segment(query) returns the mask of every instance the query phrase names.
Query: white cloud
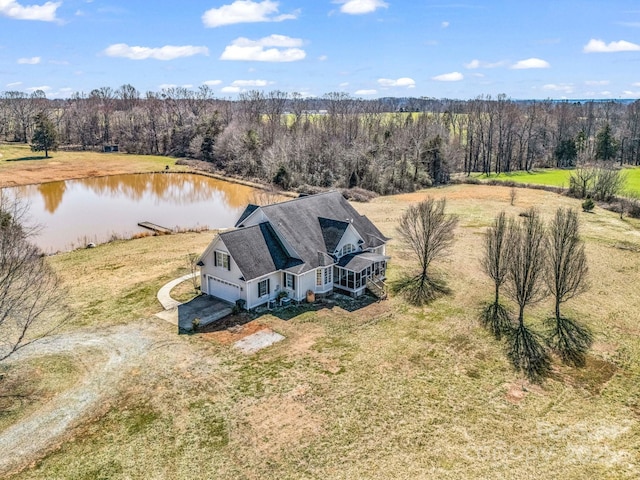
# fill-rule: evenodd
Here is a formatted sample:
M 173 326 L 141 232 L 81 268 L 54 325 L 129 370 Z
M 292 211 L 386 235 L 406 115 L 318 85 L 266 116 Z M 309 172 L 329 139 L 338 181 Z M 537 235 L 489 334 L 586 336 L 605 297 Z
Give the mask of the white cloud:
M 181 87 L 179 88 L 189 89 L 193 87 L 193 85 L 191 84 L 185 84 L 181 85 L 173 84 L 164 83 L 166 84 L 161 84 L 157 87 L 161 90 L 167 90 L 176 88 Z
M 445 21 L 441 22 L 441 27 L 444 28 L 448 28 L 450 26 L 450 22 L 448 21 Z
M 228 5 L 224 5 L 218 8 L 213 8 L 205 12 L 202 17 L 202 21 L 206 27 L 214 28 L 219 26 L 243 23 L 270 22 L 278 22 L 297 18 L 299 11 L 292 12 L 294 13 L 278 15 L 278 2 L 267 0 L 260 2 L 256 2 L 249 0 L 237 0 Z
M 548 91 L 559 92 L 567 94 L 573 93 L 574 89 L 574 85 L 570 83 L 561 83 L 559 84 L 546 84 L 542 86 L 542 89 Z
M 464 64 L 464 67 L 468 69 L 474 69 L 483 68 L 487 69 L 500 67 L 505 65 L 505 61 L 493 62 L 487 62 L 476 59 L 474 59 L 468 63 Z
M 214 86 L 222 84 L 222 80 L 207 80 L 203 82 L 203 85 L 212 86 Z
M 639 98 L 640 96 L 640 91 L 635 91 L 625 90 L 622 92 L 625 97 L 635 98 Z
M 23 82 L 17 81 L 19 82 L 13 82 L 6 84 L 6 87 L 9 88 L 17 87 L 21 85 L 22 85 Z
M 51 90 L 51 87 L 46 85 L 42 86 L 31 87 L 27 88 L 26 91 L 31 92 L 40 91 L 38 90 L 45 92 L 45 93 Z
M 25 64 L 32 65 L 39 64 L 41 61 L 41 57 L 37 56 L 36 57 L 26 58 L 19 58 L 17 61 L 18 64 Z
M 589 80 L 585 81 L 585 84 L 589 86 L 604 86 L 609 84 L 611 82 L 608 80 Z
M 221 89 L 221 92 L 226 93 L 238 93 L 242 90 L 241 89 L 240 87 L 230 86 L 226 86 Z
M 355 91 L 355 95 L 373 95 L 377 94 L 377 90 L 373 89 L 363 89 Z
M 187 57 L 200 54 L 205 55 L 209 54 L 208 48 L 203 46 L 193 46 L 189 45 L 183 46 L 175 46 L 167 45 L 159 48 L 155 48 L 136 46 L 132 46 L 122 43 L 111 45 L 106 48 L 103 53 L 111 57 L 120 57 L 135 60 L 142 60 L 151 58 L 165 61 L 183 57 Z
M 384 87 L 398 87 L 415 88 L 415 82 L 412 78 L 406 77 L 395 79 L 391 79 L 381 78 L 377 80 L 379 84 Z
M 459 81 L 463 80 L 464 76 L 459 72 L 450 72 L 452 73 L 448 73 L 439 75 L 432 77 L 432 80 L 439 81 L 450 82 Z
M 255 41 L 244 37 L 236 38 L 230 45 L 226 46 L 219 60 L 255 61 L 270 62 L 290 62 L 302 60 L 306 57 L 306 52 L 298 47 L 302 46 L 303 40 L 282 35 L 274 34 Z
M 388 4 L 381 0 L 338 0 L 333 3 L 343 3 L 339 10 L 343 13 L 354 15 L 357 15 L 371 13 L 380 8 L 388 8 Z
M 636 82 L 632 83 L 632 86 L 636 87 L 640 87 L 640 82 Z
M 62 2 L 51 2 L 49 1 L 41 5 L 32 5 L 24 6 L 14 0 L 0 0 L 0 15 L 19 20 L 28 20 L 47 21 L 52 22 L 57 20 L 56 15 L 56 10 L 61 6 Z
M 256 80 L 236 80 L 231 83 L 231 86 L 236 87 L 263 87 L 268 85 L 270 83 L 265 80 L 258 79 Z
M 538 58 L 528 58 L 530 59 L 521 60 L 517 62 L 510 67 L 512 69 L 537 69 L 550 68 L 550 64 L 546 61 Z
M 340 89 L 341 88 L 345 88 L 349 86 L 349 82 L 343 82 L 339 84 Z
M 63 60 L 50 60 L 49 63 L 55 65 L 70 65 L 70 62 Z
M 610 42 L 608 45 L 604 41 L 597 39 L 591 39 L 583 48 L 583 53 L 608 53 L 628 51 L 640 51 L 640 45 L 623 40 Z
M 325 61 L 329 58 L 328 57 L 327 55 L 322 55 L 318 57 L 318 60 L 321 61 Z

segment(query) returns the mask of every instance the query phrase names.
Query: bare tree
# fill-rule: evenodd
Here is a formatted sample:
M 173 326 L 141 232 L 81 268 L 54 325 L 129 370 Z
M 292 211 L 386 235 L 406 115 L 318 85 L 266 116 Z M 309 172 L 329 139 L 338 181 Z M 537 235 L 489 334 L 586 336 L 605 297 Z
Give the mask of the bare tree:
M 509 243 L 510 257 L 507 287 L 507 293 L 519 306 L 517 324 L 511 334 L 508 354 L 515 368 L 521 371 L 533 381 L 542 380 L 550 371 L 550 358 L 538 334 L 529 328 L 524 321 L 524 311 L 527 306 L 544 298 L 546 292 L 544 288 L 545 256 L 545 236 L 544 227 L 538 212 L 535 208 L 531 208 L 525 214 L 520 224 L 514 223 L 509 225 Z
M 584 246 L 579 236 L 579 222 L 577 212 L 571 209 L 559 208 L 550 225 L 549 234 L 548 259 L 546 273 L 547 286 L 555 301 L 555 317 L 548 320 L 550 327 L 550 345 L 557 351 L 564 362 L 576 366 L 583 366 L 585 362 L 585 354 L 591 346 L 593 341 L 592 334 L 588 328 L 575 321 L 562 316 L 560 310 L 561 304 L 584 292 L 587 288 L 586 279 L 588 270 Z
M 510 260 L 508 232 L 509 232 L 509 222 L 503 210 L 495 219 L 492 225 L 488 230 L 485 239 L 485 245 L 484 256 L 482 260 L 482 266 L 486 274 L 494 281 L 495 291 L 494 301 L 482 310 L 481 319 L 484 326 L 499 340 L 503 334 L 510 332 L 511 322 L 506 309 L 500 302 L 500 289 L 506 280 L 509 272 Z
M 420 267 L 420 273 L 416 276 L 402 280 L 396 285 L 395 290 L 402 292 L 410 302 L 416 305 L 427 303 L 446 290 L 443 283 L 430 276 L 429 267 L 434 260 L 445 255 L 454 240 L 454 230 L 458 222 L 457 218 L 445 213 L 446 199 L 436 200 L 430 197 L 416 205 L 410 206 L 401 219 L 397 230 L 401 238 L 410 248 L 418 260 Z
M 186 258 L 187 265 L 189 269 L 189 273 L 191 274 L 190 281 L 193 288 L 195 294 L 198 295 L 200 290 L 200 278 L 199 271 L 200 255 L 193 253 L 189 253 Z
M 48 335 L 69 318 L 64 302 L 64 294 L 59 279 L 37 247 L 29 241 L 34 231 L 23 224 L 27 210 L 25 204 L 18 199 L 9 197 L 6 193 L 0 193 L 0 361 L 3 361 L 20 349 L 36 340 Z

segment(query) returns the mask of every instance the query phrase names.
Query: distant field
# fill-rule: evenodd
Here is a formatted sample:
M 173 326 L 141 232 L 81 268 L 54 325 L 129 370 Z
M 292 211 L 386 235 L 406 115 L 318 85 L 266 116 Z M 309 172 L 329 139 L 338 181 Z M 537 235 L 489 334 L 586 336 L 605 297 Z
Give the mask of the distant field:
M 640 223 L 596 207 L 593 214 L 580 213 L 590 271 L 590 291 L 565 305 L 565 313 L 592 326 L 596 340 L 585 369 L 577 370 L 555 364 L 553 376 L 542 385 L 530 385 L 510 368 L 503 347 L 477 324 L 479 304 L 492 298 L 492 285 L 479 268 L 483 234 L 497 212 L 504 210 L 513 218 L 529 206 L 538 206 L 547 221 L 558 206 L 579 208 L 579 201 L 545 191 L 522 189 L 511 206 L 508 186 L 457 185 L 417 193 L 379 198 L 355 208 L 373 220 L 385 235 L 397 238 L 396 223 L 407 206 L 428 196 L 447 198 L 447 210 L 460 218 L 451 257 L 437 265 L 453 293 L 424 308 L 413 308 L 397 296 L 351 312 L 331 304 L 318 311 L 301 312 L 287 320 L 265 314 L 259 321 L 285 336 L 286 340 L 254 355 L 243 355 L 228 344 L 229 331 L 194 335 L 177 335 L 174 327 L 150 316 L 161 308 L 154 296 L 161 284 L 186 272 L 186 254 L 203 250 L 212 233 L 150 237 L 52 256 L 51 263 L 70 286 L 70 300 L 79 315 L 69 329 L 100 333 L 110 325 L 130 326 L 156 339 L 152 349 L 124 372 L 118 387 L 108 391 L 106 400 L 71 431 L 69 437 L 12 479 L 86 478 L 258 479 L 393 479 L 444 478 L 475 479 L 601 478 L 640 479 L 640 326 L 640 298 L 636 292 L 640 261 Z M 102 353 L 85 349 L 65 360 L 48 358 L 46 367 L 34 363 L 24 367 L 42 371 L 36 382 L 59 378 L 61 391 L 82 378 L 86 367 L 106 361 Z M 395 238 L 389 245 L 391 280 L 416 266 Z M 548 299 L 527 311 L 527 320 L 538 328 L 554 308 Z M 27 408 L 23 415 L 34 415 L 34 408 Z M 17 422 L 19 411 L 7 423 Z
M 530 184 L 554 186 L 568 188 L 569 184 L 569 179 L 573 170 L 557 169 L 541 169 L 531 172 L 518 172 L 487 175 L 478 174 L 474 175 L 481 180 L 488 179 L 511 181 L 519 183 Z M 640 167 L 626 167 L 624 171 L 627 179 L 626 183 L 625 194 L 631 196 L 640 196 Z
M 32 152 L 29 145 L 0 143 L 0 187 L 15 186 L 61 180 L 82 178 L 94 176 L 162 171 L 168 166 L 171 170 L 176 171 L 188 170 L 189 168 L 175 165 L 175 158 L 161 156 L 133 155 L 121 153 L 104 153 L 89 151 L 81 151 L 77 152 L 61 151 L 50 152 L 50 158 L 45 159 L 43 152 Z

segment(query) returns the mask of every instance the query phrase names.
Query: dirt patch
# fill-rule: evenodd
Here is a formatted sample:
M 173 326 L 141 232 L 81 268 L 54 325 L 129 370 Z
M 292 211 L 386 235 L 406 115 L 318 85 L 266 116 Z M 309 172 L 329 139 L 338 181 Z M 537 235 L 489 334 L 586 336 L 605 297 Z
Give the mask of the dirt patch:
M 577 387 L 582 388 L 595 395 L 599 394 L 605 387 L 618 370 L 617 366 L 609 361 L 603 360 L 592 355 L 588 355 L 586 359 L 586 364 L 584 368 L 576 369 L 570 369 L 567 374 L 567 382 Z
M 531 383 L 527 381 L 519 382 L 505 384 L 506 391 L 505 396 L 506 400 L 513 404 L 518 404 L 530 394 L 533 393 L 538 394 L 542 394 L 543 392 L 542 388 L 539 386 Z
M 229 325 L 225 330 L 211 331 L 207 332 L 206 327 L 203 329 L 205 333 L 202 334 L 205 338 L 210 339 L 224 345 L 230 345 L 242 339 L 259 331 L 269 329 L 262 321 L 256 320 L 243 324 L 237 324 L 232 322 L 233 316 L 226 319 L 224 319 L 229 321 Z
M 273 456 L 286 450 L 288 446 L 293 446 L 297 449 L 304 445 L 310 444 L 313 439 L 324 432 L 320 418 L 316 416 L 303 404 L 307 394 L 307 386 L 301 385 L 288 394 L 270 397 L 259 403 L 246 408 L 244 420 L 248 428 L 244 429 L 246 438 L 243 444 L 251 445 L 252 449 L 261 453 Z

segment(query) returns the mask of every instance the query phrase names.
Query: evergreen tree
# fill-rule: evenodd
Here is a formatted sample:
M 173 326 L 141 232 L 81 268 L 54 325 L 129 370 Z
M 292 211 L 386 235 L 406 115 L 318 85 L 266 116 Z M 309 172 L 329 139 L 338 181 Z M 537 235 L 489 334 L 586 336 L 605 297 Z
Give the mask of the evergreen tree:
M 618 147 L 617 141 L 613 136 L 611 129 L 610 124 L 606 123 L 602 129 L 596 134 L 596 159 L 607 161 L 613 159 L 617 153 Z
M 32 139 L 31 148 L 32 151 L 45 151 L 45 158 L 49 158 L 49 150 L 55 151 L 58 146 L 58 139 L 56 130 L 54 124 L 48 119 L 46 115 L 41 113 L 35 117 L 35 128 Z

